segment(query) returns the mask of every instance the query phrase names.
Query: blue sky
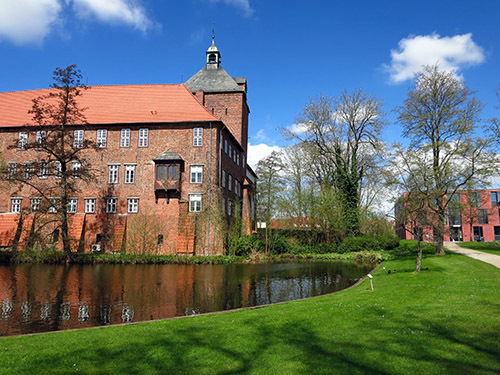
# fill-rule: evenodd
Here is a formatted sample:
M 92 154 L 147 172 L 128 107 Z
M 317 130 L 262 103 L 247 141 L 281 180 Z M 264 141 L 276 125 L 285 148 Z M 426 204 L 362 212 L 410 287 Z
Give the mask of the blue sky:
M 343 90 L 362 88 L 369 93 L 383 99 L 388 113 L 403 102 L 411 82 L 411 76 L 423 64 L 432 64 L 439 60 L 442 67 L 456 70 L 485 105 L 483 115 L 485 119 L 499 114 L 495 90 L 500 84 L 500 2 L 495 0 L 475 2 L 458 0 L 384 1 L 351 1 L 185 0 L 0 0 L 0 92 L 48 87 L 54 68 L 77 63 L 89 85 L 161 83 L 181 83 L 195 74 L 205 64 L 205 52 L 211 42 L 211 29 L 215 27 L 216 43 L 222 55 L 222 66 L 233 76 L 246 76 L 248 80 L 248 100 L 250 108 L 250 162 L 254 162 L 275 147 L 283 147 L 283 140 L 277 128 L 292 126 L 302 107 L 312 98 L 320 94 L 336 96 Z M 399 141 L 401 130 L 396 124 L 390 124 L 383 133 L 387 142 Z

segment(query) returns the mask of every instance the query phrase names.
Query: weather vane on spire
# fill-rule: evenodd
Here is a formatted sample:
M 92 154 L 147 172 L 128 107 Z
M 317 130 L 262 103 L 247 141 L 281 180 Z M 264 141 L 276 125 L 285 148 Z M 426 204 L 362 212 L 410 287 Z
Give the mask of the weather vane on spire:
M 215 33 L 214 28 L 215 22 L 212 22 L 213 26 L 212 31 L 212 39 L 214 42 L 215 37 Z

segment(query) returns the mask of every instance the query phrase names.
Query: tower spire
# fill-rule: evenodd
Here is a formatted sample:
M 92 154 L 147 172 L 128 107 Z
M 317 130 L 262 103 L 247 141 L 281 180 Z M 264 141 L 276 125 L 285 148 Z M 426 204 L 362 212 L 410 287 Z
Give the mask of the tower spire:
M 212 30 L 212 43 L 211 45 L 206 52 L 207 60 L 207 69 L 218 69 L 218 68 L 220 64 L 220 56 L 221 56 L 219 51 L 215 45 L 215 32 L 213 27 Z

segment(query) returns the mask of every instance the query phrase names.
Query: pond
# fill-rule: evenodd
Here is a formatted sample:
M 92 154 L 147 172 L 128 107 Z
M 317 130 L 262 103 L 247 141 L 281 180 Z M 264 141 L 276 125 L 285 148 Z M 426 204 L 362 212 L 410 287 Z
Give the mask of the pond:
M 0 266 L 0 336 L 69 329 L 152 320 L 268 304 L 326 294 L 346 288 L 370 271 L 373 266 L 341 261 L 316 261 L 285 263 L 213 265 L 74 265 L 66 266 L 58 265 L 28 264 Z

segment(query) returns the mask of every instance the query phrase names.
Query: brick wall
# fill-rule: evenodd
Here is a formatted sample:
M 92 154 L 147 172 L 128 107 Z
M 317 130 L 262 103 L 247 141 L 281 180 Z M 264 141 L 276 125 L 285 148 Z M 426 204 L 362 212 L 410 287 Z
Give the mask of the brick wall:
M 115 251 L 119 250 L 113 230 L 106 230 L 113 227 L 114 216 L 127 216 L 126 225 L 129 232 L 135 215 L 154 215 L 162 225 L 163 244 L 157 249 L 161 253 L 176 253 L 180 245 L 182 252 L 194 252 L 195 243 L 190 227 L 197 213 L 189 212 L 189 194 L 202 194 L 202 208 L 208 205 L 208 190 L 218 191 L 219 183 L 219 150 L 218 135 L 222 124 L 213 122 L 211 131 L 208 123 L 189 123 L 187 124 L 150 124 L 142 126 L 130 126 L 88 127 L 85 131 L 85 139 L 95 140 L 97 128 L 107 128 L 107 147 L 98 151 L 85 150 L 85 160 L 95 168 L 97 176 L 96 180 L 89 184 L 79 181 L 78 212 L 84 212 L 84 198 L 96 198 L 96 213 L 87 214 L 85 233 L 85 251 L 89 250 L 99 234 L 111 233 L 106 245 Z M 155 165 L 152 159 L 166 151 L 176 151 L 183 160 L 180 175 L 181 190 L 179 199 L 155 198 Z M 36 160 L 41 157 L 34 150 L 24 151 L 6 148 L 18 140 L 18 130 L 13 131 L 2 130 L 0 135 L 5 162 L 17 162 L 19 167 L 23 162 Z M 38 196 L 34 190 L 26 186 L 5 185 L 0 195 L 0 206 L 3 212 L 10 212 L 10 197 L 15 196 L 23 197 L 22 206 L 29 210 L 30 198 Z M 201 165 L 203 169 L 203 183 L 190 183 L 190 165 Z M 149 147 L 138 147 L 138 128 L 149 128 Z M 116 214 L 106 214 L 104 197 L 117 197 L 118 201 Z M 113 184 L 108 183 L 108 164 L 118 164 L 118 183 Z M 193 127 L 203 127 L 203 143 L 201 147 L 193 146 Z M 121 128 L 131 128 L 130 147 L 120 147 Z M 135 183 L 125 183 L 125 164 L 135 165 Z M 127 213 L 128 197 L 139 197 L 139 213 Z M 46 182 L 53 185 L 55 177 L 49 177 Z M 38 177 L 33 176 L 34 181 L 38 183 Z M 29 137 L 34 137 L 35 133 L 30 133 Z

